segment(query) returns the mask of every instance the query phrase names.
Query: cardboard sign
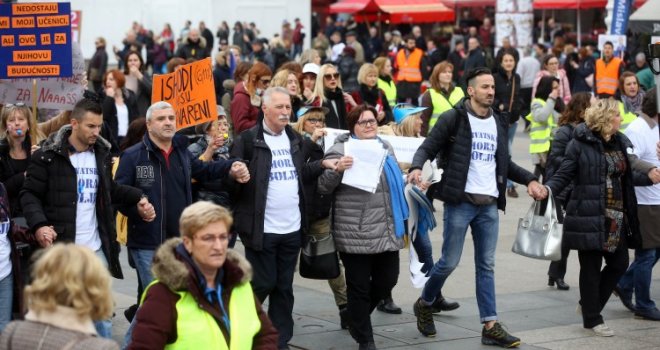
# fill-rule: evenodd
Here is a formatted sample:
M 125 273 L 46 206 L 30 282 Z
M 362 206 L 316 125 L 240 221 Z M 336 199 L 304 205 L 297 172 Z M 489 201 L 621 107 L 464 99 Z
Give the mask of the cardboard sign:
M 85 64 L 81 50 L 78 44 L 72 44 L 72 54 L 73 60 L 72 64 L 73 74 L 71 78 L 42 78 L 36 79 L 37 85 L 37 92 L 36 96 L 32 96 L 32 79 L 14 79 L 0 80 L 0 104 L 24 102 L 27 106 L 32 104 L 32 99 L 36 97 L 37 101 L 37 107 L 41 108 L 63 110 L 72 110 L 76 102 L 82 98 L 84 90 L 82 83 L 85 71 Z
M 0 4 L 0 62 L 4 63 L 0 70 L 0 79 L 15 78 L 72 77 L 71 14 L 70 3 L 26 3 Z
M 211 59 L 207 58 L 193 63 L 180 66 L 172 73 L 153 76 L 152 103 L 163 101 L 170 103 L 175 108 L 177 130 L 200 124 L 217 119 L 217 109 Z

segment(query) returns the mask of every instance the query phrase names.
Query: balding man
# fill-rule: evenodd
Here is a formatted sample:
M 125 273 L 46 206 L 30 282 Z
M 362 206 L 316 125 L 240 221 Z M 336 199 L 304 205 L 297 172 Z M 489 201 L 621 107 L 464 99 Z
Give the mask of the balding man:
M 178 50 L 176 56 L 182 58 L 186 60 L 199 60 L 207 57 L 207 46 L 206 39 L 201 37 L 199 29 L 193 28 L 188 32 L 188 36 L 184 39 L 180 45 Z

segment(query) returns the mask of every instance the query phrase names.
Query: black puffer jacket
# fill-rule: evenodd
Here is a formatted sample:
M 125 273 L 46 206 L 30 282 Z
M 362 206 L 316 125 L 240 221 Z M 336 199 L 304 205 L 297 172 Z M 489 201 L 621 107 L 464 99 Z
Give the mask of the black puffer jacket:
M 563 226 L 564 232 L 564 243 L 569 249 L 586 250 L 602 250 L 608 234 L 606 227 L 605 213 L 607 192 L 606 186 L 607 168 L 607 162 L 604 155 L 603 140 L 592 132 L 583 122 L 577 126 L 573 134 L 573 139 L 568 144 L 565 155 L 560 167 L 546 183 L 553 193 L 558 193 L 572 182 L 574 186 L 567 204 Z M 625 234 L 628 247 L 633 248 L 641 243 L 641 239 L 637 214 L 637 202 L 633 186 L 645 186 L 653 184 L 646 174 L 638 171 L 634 171 L 629 158 L 626 158 L 626 172 L 622 179 L 624 208 L 628 230 Z M 612 141 L 624 154 L 628 154 L 628 149 L 632 149 L 632 145 L 628 138 L 622 133 L 615 133 Z
M 33 153 L 20 196 L 23 213 L 32 232 L 44 226 L 52 225 L 57 233 L 56 242 L 75 242 L 76 234 L 76 207 L 78 200 L 76 172 L 70 161 L 68 138 L 71 134 L 71 126 L 63 126 L 58 133 L 52 135 L 45 141 L 40 149 Z M 112 180 L 111 169 L 110 144 L 100 136 L 93 146 L 99 178 L 96 201 L 96 212 L 99 234 L 102 244 L 102 249 L 108 261 L 111 274 L 116 278 L 123 278 L 118 256 L 119 248 L 116 238 L 115 217 L 112 204 L 131 206 L 136 205 L 142 194 L 141 190 L 131 187 L 117 184 Z
M 494 74 L 495 82 L 495 99 L 493 105 L 494 109 L 511 124 L 517 122 L 520 117 L 522 109 L 524 104 L 520 92 L 520 76 L 515 72 L 510 79 L 502 69 L 498 73 Z M 512 108 L 509 110 L 509 105 Z
M 443 176 L 435 193 L 434 197 L 450 204 L 459 204 L 465 199 L 465 191 L 471 157 L 472 145 L 472 134 L 465 104 L 470 102 L 466 97 L 452 109 L 440 115 L 436 124 L 429 135 L 416 152 L 410 170 L 421 169 L 426 160 L 434 159 L 440 153 L 439 167 L 444 169 Z M 506 182 L 507 178 L 522 184 L 527 184 L 536 179 L 534 175 L 514 163 L 510 158 L 508 150 L 508 121 L 503 121 L 495 114 L 497 129 L 496 172 L 497 187 L 499 194 L 497 201 L 499 210 L 505 210 L 506 202 Z
M 565 157 L 566 149 L 573 136 L 573 134 L 575 127 L 571 124 L 566 124 L 556 129 L 551 145 L 550 151 L 548 155 L 545 177 L 549 180 L 555 172 L 559 169 Z M 562 191 L 558 193 L 554 193 L 554 196 L 561 204 L 565 208 L 566 205 L 573 187 L 572 181 L 570 184 L 564 187 Z
M 236 139 L 230 152 L 231 156 L 247 160 L 251 179 L 246 184 L 228 183 L 231 187 L 236 201 L 233 215 L 234 219 L 233 229 L 237 232 L 245 246 L 258 251 L 262 249 L 263 245 L 264 223 L 268 188 L 272 162 L 272 154 L 264 138 L 263 121 L 240 134 Z M 309 154 L 304 148 L 304 143 L 301 135 L 297 134 L 288 124 L 284 131 L 290 140 L 291 150 L 291 156 L 298 175 L 299 191 L 299 208 L 302 220 L 301 229 L 305 234 L 307 225 L 306 214 L 306 192 L 303 184 L 310 181 L 315 181 L 322 171 L 321 161 L 306 162 Z

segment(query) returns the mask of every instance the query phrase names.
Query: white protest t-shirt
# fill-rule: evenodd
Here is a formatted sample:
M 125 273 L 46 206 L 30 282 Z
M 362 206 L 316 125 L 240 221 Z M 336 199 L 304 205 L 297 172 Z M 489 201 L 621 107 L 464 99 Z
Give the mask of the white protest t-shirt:
M 497 188 L 496 175 L 496 162 L 497 140 L 497 128 L 495 118 L 492 116 L 486 119 L 480 119 L 468 113 L 472 134 L 472 146 L 470 162 L 465 191 L 466 193 L 488 195 L 496 198 L 500 195 Z
M 71 163 L 75 169 L 77 176 L 77 191 L 78 199 L 76 207 L 76 231 L 75 244 L 88 247 L 94 251 L 98 250 L 101 246 L 101 241 L 99 236 L 97 219 L 96 214 L 96 201 L 99 179 L 95 156 L 93 152 L 89 151 L 77 153 L 70 156 Z
M 284 131 L 281 135 L 273 136 L 264 133 L 264 139 L 271 151 L 272 161 L 268 186 L 264 226 L 264 232 L 271 233 L 282 234 L 294 232 L 300 230 L 301 220 L 301 215 L 299 207 L 299 196 L 298 175 L 292 160 L 290 142 L 288 137 Z
M 118 136 L 122 136 L 120 137 L 126 136 L 129 125 L 129 116 L 128 109 L 126 104 L 120 105 L 116 105 L 117 114 L 118 128 Z
M 0 280 L 1 280 L 8 276 L 12 271 L 12 266 L 10 258 L 11 248 L 10 243 L 8 239 L 9 230 L 10 226 L 10 221 L 8 218 L 5 222 L 0 222 Z

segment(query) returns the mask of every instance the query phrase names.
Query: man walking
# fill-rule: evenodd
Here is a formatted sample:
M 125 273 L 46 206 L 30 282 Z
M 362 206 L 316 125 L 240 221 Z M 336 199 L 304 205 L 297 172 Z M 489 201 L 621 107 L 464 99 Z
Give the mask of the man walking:
M 230 155 L 250 161 L 250 181 L 235 189 L 234 227 L 245 247 L 245 255 L 255 271 L 252 283 L 255 294 L 262 302 L 269 298 L 268 316 L 279 331 L 278 349 L 288 349 L 288 343 L 293 334 L 293 278 L 301 243 L 302 231 L 306 229 L 305 214 L 305 198 L 303 190 L 303 181 L 313 181 L 322 173 L 322 166 L 333 169 L 336 161 L 325 160 L 305 163 L 306 151 L 302 137 L 289 126 L 290 114 L 292 110 L 290 97 L 286 89 L 279 87 L 266 89 L 262 100 L 263 120 L 255 126 L 241 133 L 235 141 Z
M 155 214 L 154 209 L 139 189 L 116 184 L 112 179 L 111 168 L 110 143 L 99 135 L 103 122 L 101 104 L 89 99 L 83 99 L 76 104 L 71 114 L 71 124 L 63 127 L 56 133 L 52 134 L 33 155 L 27 170 L 24 185 L 20 195 L 20 200 L 27 223 L 41 247 L 47 247 L 59 242 L 70 242 L 90 248 L 107 266 L 113 277 L 121 279 L 123 275 L 119 261 L 119 247 L 116 239 L 115 218 L 112 204 L 119 204 L 132 208 L 140 222 L 148 222 L 154 220 Z M 96 324 L 100 336 L 111 338 L 111 321 L 103 321 Z
M 441 290 L 446 280 L 459 263 L 468 226 L 471 227 L 475 246 L 476 291 L 481 323 L 483 323 L 482 344 L 512 347 L 520 345 L 520 339 L 508 334 L 499 323 L 496 310 L 494 276 L 494 263 L 499 224 L 498 209 L 504 210 L 506 203 L 506 178 L 528 186 L 528 193 L 535 197 L 543 195 L 547 190 L 535 180 L 535 176 L 512 162 L 508 153 L 507 122 L 494 113 L 491 107 L 494 97 L 494 79 L 489 69 L 479 68 L 466 73 L 468 98 L 440 116 L 436 125 L 415 154 L 408 178 L 409 182 L 421 184 L 421 169 L 425 161 L 433 159 L 439 154 L 444 171 L 442 179 L 435 193 L 436 198 L 444 201 L 444 224 L 442 256 L 432 269 L 421 296 L 414 305 L 418 329 L 424 336 L 433 337 L 436 333 L 432 314 L 440 310 L 444 301 Z
M 653 268 L 660 257 L 660 233 L 657 229 L 660 225 L 660 183 L 652 186 L 636 186 L 635 190 L 638 204 L 638 212 L 642 242 L 642 247 L 635 250 L 635 258 L 627 271 L 619 281 L 615 291 L 626 308 L 633 312 L 636 317 L 660 322 L 660 312 L 651 298 L 650 289 Z M 655 151 L 655 145 L 659 142 L 658 117 L 656 90 L 654 88 L 645 95 L 642 105 L 642 113 L 626 128 L 625 133 L 633 144 L 633 152 L 641 159 L 660 168 L 660 162 Z M 635 306 L 632 302 L 633 292 L 635 296 Z

